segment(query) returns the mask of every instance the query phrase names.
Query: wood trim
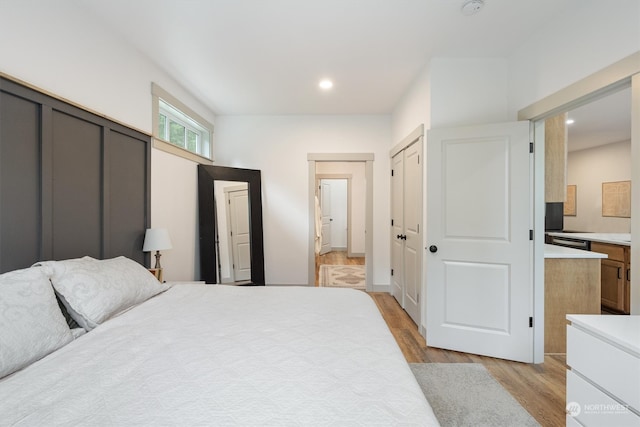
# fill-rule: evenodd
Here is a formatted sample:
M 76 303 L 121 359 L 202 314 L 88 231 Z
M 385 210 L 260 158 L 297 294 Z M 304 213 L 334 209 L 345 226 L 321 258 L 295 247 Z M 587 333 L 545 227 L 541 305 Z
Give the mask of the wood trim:
M 152 135 L 145 131 L 119 120 L 92 109 L 83 105 L 44 89 L 38 86 L 4 73 L 0 71 L 0 78 L 10 81 L 39 93 L 50 98 L 87 112 L 95 116 L 97 116 L 126 128 L 145 135 L 151 137 Z
M 389 153 L 389 157 L 392 158 L 398 153 L 406 148 L 415 142 L 420 138 L 424 136 L 424 124 L 421 124 L 391 149 Z
M 211 160 L 189 151 L 180 147 L 174 145 L 162 140 L 153 137 L 153 148 L 175 155 L 200 164 L 207 165 L 211 165 L 215 164 Z
M 592 101 L 606 95 L 619 88 L 629 87 L 631 81 L 631 77 L 640 72 L 640 50 L 615 63 L 580 80 L 518 111 L 518 120 L 537 120 L 552 116 Z
M 307 161 L 319 161 L 342 162 L 348 162 L 352 161 L 359 162 L 373 161 L 375 157 L 374 153 L 307 153 Z

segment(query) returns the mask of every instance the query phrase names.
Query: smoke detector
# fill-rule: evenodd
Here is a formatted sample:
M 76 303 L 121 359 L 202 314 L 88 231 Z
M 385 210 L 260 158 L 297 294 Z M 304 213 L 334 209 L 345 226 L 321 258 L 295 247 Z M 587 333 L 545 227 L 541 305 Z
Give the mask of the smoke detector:
M 484 1 L 482 0 L 471 0 L 467 1 L 462 5 L 461 10 L 464 15 L 469 16 L 475 14 L 480 11 L 483 7 L 484 5 Z

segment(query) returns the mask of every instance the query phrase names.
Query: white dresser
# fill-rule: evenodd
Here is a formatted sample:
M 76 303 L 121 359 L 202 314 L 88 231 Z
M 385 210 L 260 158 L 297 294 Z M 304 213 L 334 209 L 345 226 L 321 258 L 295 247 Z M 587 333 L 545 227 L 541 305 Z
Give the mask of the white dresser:
M 640 427 L 640 316 L 608 315 L 566 315 L 571 324 L 567 326 L 567 426 L 592 426 L 615 427 L 631 426 Z

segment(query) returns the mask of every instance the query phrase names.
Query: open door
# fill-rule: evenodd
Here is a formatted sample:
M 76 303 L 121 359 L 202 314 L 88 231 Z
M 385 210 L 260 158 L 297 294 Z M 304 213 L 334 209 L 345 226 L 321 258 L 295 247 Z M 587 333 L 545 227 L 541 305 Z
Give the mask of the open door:
M 532 158 L 529 147 L 529 121 L 448 129 L 433 129 L 428 132 L 427 149 L 427 253 L 426 257 L 427 299 L 426 345 L 529 363 L 533 362 L 533 270 L 532 265 L 533 243 L 530 237 L 532 218 Z
M 321 191 L 320 197 L 322 225 L 321 234 L 321 246 L 320 255 L 324 255 L 332 250 L 332 243 L 331 238 L 332 234 L 331 225 L 331 185 L 321 180 L 321 185 L 320 183 Z
M 251 255 L 250 240 L 249 205 L 248 191 L 246 188 L 241 190 L 229 191 L 228 194 L 229 201 L 228 206 L 229 212 L 228 216 L 230 224 L 229 228 L 232 248 L 234 280 L 236 282 L 251 280 Z

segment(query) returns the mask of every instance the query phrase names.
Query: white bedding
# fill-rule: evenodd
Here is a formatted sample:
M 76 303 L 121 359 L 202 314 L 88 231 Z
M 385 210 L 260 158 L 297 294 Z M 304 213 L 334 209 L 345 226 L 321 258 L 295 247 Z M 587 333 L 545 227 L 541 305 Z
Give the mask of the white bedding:
M 379 312 L 370 297 L 363 292 L 347 289 L 291 287 L 251 287 L 176 285 L 171 289 L 112 319 L 34 364 L 0 381 L 0 425 L 81 425 L 90 426 L 173 425 L 250 426 L 323 425 L 346 426 L 438 425 L 437 420 Z

